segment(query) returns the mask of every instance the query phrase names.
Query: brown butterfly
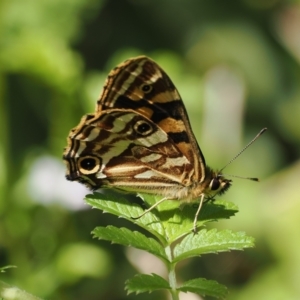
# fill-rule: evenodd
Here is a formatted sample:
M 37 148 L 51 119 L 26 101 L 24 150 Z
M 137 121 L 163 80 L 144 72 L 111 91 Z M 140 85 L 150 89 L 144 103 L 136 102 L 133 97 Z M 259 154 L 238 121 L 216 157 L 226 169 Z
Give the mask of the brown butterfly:
M 116 67 L 109 73 L 96 107 L 96 113 L 84 115 L 78 126 L 72 129 L 67 139 L 68 144 L 64 151 L 63 158 L 67 166 L 66 178 L 71 181 L 75 180 L 85 184 L 93 190 L 105 187 L 111 187 L 127 191 L 149 193 L 164 196 L 161 200 L 145 211 L 143 215 L 165 200 L 177 200 L 183 202 L 189 202 L 200 201 L 194 220 L 194 231 L 196 231 L 197 218 L 205 198 L 209 199 L 228 190 L 231 185 L 231 180 L 224 178 L 221 172 L 214 171 L 207 166 L 203 155 L 193 134 L 184 104 L 176 88 L 166 73 L 150 58 L 144 56 L 140 56 L 127 60 Z

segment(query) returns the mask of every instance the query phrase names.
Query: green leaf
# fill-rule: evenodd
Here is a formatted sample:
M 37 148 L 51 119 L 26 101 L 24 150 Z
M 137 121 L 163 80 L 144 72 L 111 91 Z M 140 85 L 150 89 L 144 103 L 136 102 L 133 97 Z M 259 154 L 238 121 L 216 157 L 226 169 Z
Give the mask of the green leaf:
M 180 201 L 176 201 L 166 200 L 166 201 L 157 206 L 152 212 L 156 215 L 158 221 L 160 221 L 164 229 L 164 236 L 168 242 L 170 244 L 188 234 L 192 232 L 195 215 L 198 208 L 198 202 L 191 204 L 180 203 Z M 225 201 L 216 201 L 205 203 L 203 206 L 198 217 L 197 226 L 198 228 L 205 225 L 206 223 L 220 219 L 224 219 L 229 218 L 235 214 L 238 210 L 235 204 Z M 152 205 L 160 199 L 152 195 L 146 194 L 142 194 L 141 196 L 145 202 L 149 203 L 150 207 Z M 141 218 L 141 222 L 143 222 L 143 218 Z
M 226 287 L 225 286 L 220 284 L 215 281 L 211 280 L 207 280 L 203 278 L 197 278 L 186 282 L 179 288 L 177 289 L 183 292 L 192 292 L 204 296 L 202 295 L 212 296 L 218 298 L 225 298 L 228 293 L 228 291 Z
M 124 218 L 131 222 L 135 223 L 154 235 L 161 243 L 165 247 L 175 241 L 192 232 L 194 219 L 197 209 L 198 203 L 181 206 L 180 201 L 167 200 L 160 204 L 142 217 L 137 219 L 132 219 L 141 215 L 144 211 L 141 206 L 134 202 L 129 202 L 125 197 L 129 198 L 129 194 L 115 193 L 107 189 L 104 194 L 96 193 L 86 196 L 86 202 L 94 207 L 110 213 Z M 221 219 L 229 218 L 237 212 L 237 207 L 232 203 L 224 201 L 209 202 L 204 204 L 200 212 L 197 223 L 198 228 L 209 222 Z M 148 194 L 138 194 L 149 207 L 150 207 L 162 198 L 160 197 Z
M 157 241 L 152 238 L 150 238 L 141 233 L 136 231 L 132 231 L 126 228 L 119 228 L 112 226 L 108 226 L 106 227 L 98 227 L 92 232 L 94 236 L 100 239 L 111 241 L 113 243 L 117 243 L 126 246 L 131 246 L 143 250 L 147 251 L 157 256 L 166 261 L 169 261 L 165 253 L 164 249 Z
M 140 226 L 158 238 L 162 244 L 166 246 L 168 243 L 165 237 L 165 231 L 163 225 L 154 213 L 154 210 L 146 214 L 142 217 L 138 219 L 132 219 L 141 215 L 144 211 L 136 202 L 130 202 L 126 199 L 126 195 L 128 199 L 130 195 L 118 194 L 114 193 L 108 190 L 105 190 L 105 194 L 95 193 L 91 195 L 87 195 L 85 199 L 86 202 L 93 207 L 115 215 L 126 219 Z
M 165 289 L 170 289 L 169 283 L 163 278 L 155 274 L 148 275 L 146 274 L 137 274 L 132 278 L 126 281 L 126 283 L 125 290 L 126 288 L 128 294 L 136 292 L 135 293 L 137 294 L 145 292 L 152 292 L 156 290 Z
M 254 238 L 248 236 L 243 232 L 238 232 L 236 233 L 229 230 L 217 231 L 217 229 L 213 229 L 209 231 L 208 232 L 205 228 L 196 234 L 191 233 L 184 238 L 180 243 L 175 246 L 174 251 L 174 263 L 184 259 L 208 253 L 215 253 L 233 250 L 242 250 L 245 248 L 254 247 Z
M 140 226 L 157 238 L 157 240 L 148 237 L 141 233 L 124 228 L 117 228 L 112 226 L 96 228 L 93 232 L 96 237 L 116 243 L 141 249 L 149 252 L 161 259 L 169 270 L 171 265 L 175 266 L 175 264 L 184 259 L 208 253 L 216 253 L 224 251 L 239 250 L 253 246 L 253 238 L 246 236 L 245 233 L 234 233 L 230 230 L 220 231 L 219 232 L 215 229 L 208 231 L 203 229 L 196 234 L 192 232 L 195 215 L 199 205 L 197 201 L 183 206 L 180 200 L 172 201 L 168 200 L 164 201 L 150 211 L 143 215 L 145 209 L 150 208 L 162 198 L 160 197 L 147 194 L 138 195 L 144 202 L 137 203 L 136 198 L 132 198 L 129 194 L 117 194 L 110 190 L 106 190 L 105 194 L 95 193 L 86 197 L 86 202 L 94 207 L 123 218 Z M 150 292 L 160 289 L 169 289 L 172 294 L 176 293 L 180 291 L 185 292 L 189 291 L 202 295 L 208 295 L 221 298 L 227 294 L 227 288 L 215 282 L 203 279 L 196 279 L 186 282 L 177 290 L 171 289 L 168 282 L 164 279 L 156 274 L 148 275 L 137 275 L 126 282 L 126 288 L 129 293 L 134 293 Z M 234 215 L 238 210 L 237 206 L 231 202 L 223 201 L 209 201 L 203 205 L 198 217 L 197 224 L 197 228 L 203 227 L 208 222 L 216 221 L 220 219 L 227 219 Z M 173 248 L 174 241 L 178 244 Z M 131 198 L 131 201 L 126 200 Z

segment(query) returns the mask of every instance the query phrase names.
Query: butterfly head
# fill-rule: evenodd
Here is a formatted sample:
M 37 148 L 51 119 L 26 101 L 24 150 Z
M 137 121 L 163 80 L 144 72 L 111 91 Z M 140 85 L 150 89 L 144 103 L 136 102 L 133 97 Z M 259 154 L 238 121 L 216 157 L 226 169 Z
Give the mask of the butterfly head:
M 212 197 L 212 198 L 217 195 L 221 195 L 225 193 L 231 186 L 232 184 L 232 180 L 231 180 L 224 178 L 224 175 L 220 172 L 211 171 L 210 181 L 206 190 L 207 195 L 208 193 L 209 198 Z

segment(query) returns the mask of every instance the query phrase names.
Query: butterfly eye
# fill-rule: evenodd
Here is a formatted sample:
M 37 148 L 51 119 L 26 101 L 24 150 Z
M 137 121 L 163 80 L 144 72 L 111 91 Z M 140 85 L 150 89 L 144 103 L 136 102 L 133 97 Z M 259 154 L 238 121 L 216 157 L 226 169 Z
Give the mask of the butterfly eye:
M 212 191 L 214 191 L 218 190 L 220 186 L 220 182 L 219 179 L 213 178 L 211 181 L 209 186 Z
M 153 129 L 151 125 L 147 122 L 143 120 L 139 120 L 141 121 L 136 122 L 134 126 L 134 131 L 139 134 L 144 136 L 149 134 L 152 133 Z
M 153 88 L 151 85 L 147 84 L 143 84 L 142 86 L 141 84 L 141 90 L 146 94 L 151 92 Z
M 90 156 L 80 157 L 78 163 L 80 172 L 85 175 L 90 174 L 96 173 L 99 169 L 101 165 L 100 159 L 96 157 L 92 156 Z

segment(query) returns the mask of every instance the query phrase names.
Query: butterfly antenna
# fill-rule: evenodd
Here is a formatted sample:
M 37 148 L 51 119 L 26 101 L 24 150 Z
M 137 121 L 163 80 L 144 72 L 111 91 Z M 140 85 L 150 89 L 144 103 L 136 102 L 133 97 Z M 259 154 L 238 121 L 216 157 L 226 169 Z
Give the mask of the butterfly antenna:
M 229 165 L 235 160 L 251 145 L 267 130 L 267 128 L 263 128 L 246 146 L 234 157 L 220 170 L 220 173 Z M 259 181 L 258 178 L 246 178 L 244 179 L 247 179 L 255 181 Z M 229 175 L 230 176 L 240 178 L 244 178 L 239 176 Z
M 234 177 L 236 178 L 249 180 L 259 182 L 259 178 L 253 177 L 255 178 L 251 177 L 246 177 L 235 175 L 222 173 L 223 176 L 230 177 Z

